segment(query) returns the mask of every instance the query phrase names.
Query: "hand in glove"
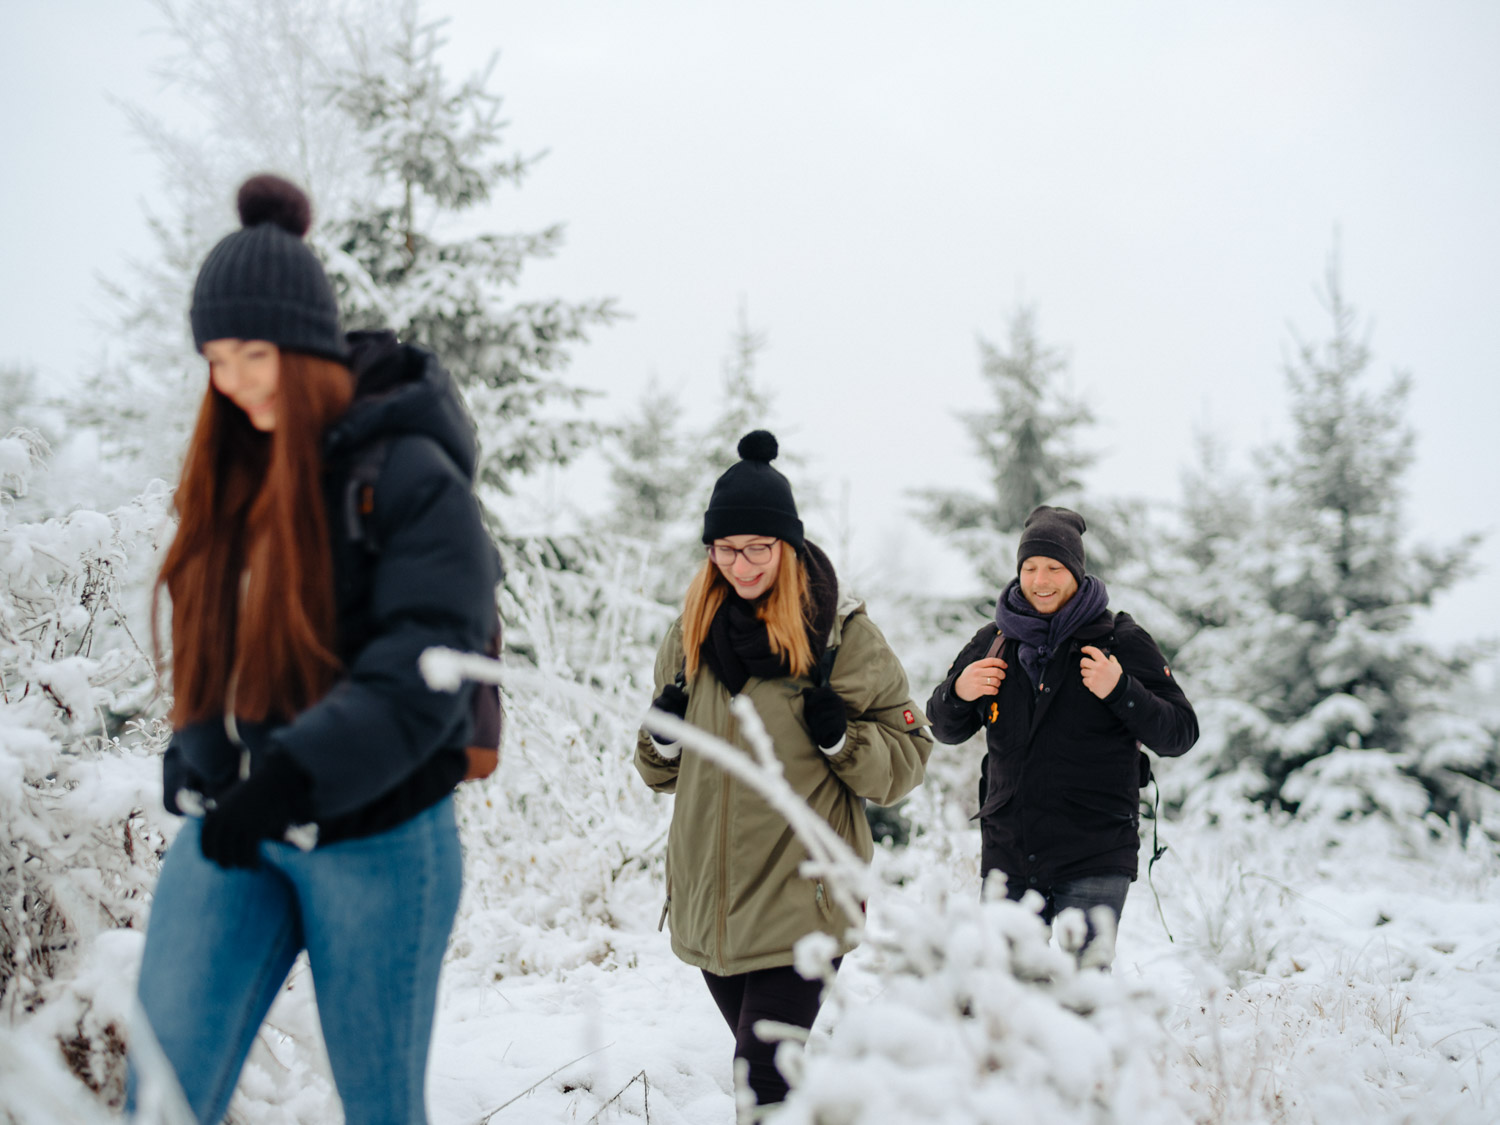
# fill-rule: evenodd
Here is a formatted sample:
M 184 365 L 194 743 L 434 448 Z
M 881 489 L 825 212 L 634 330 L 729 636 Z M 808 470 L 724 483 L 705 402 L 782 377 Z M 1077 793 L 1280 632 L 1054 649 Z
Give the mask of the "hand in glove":
M 807 691 L 804 695 L 804 721 L 816 744 L 826 752 L 834 750 L 844 739 L 847 729 L 847 715 L 842 698 L 827 684 Z
M 261 840 L 281 838 L 289 826 L 311 820 L 310 797 L 311 779 L 286 753 L 274 752 L 267 757 L 250 777 L 231 788 L 204 817 L 201 833 L 201 849 L 204 856 L 225 868 L 253 868 L 259 865 L 258 845 Z
M 688 701 L 687 693 L 677 683 L 668 683 L 658 697 L 652 701 L 652 708 L 684 719 Z M 672 741 L 652 731 L 652 738 L 659 745 L 671 745 Z

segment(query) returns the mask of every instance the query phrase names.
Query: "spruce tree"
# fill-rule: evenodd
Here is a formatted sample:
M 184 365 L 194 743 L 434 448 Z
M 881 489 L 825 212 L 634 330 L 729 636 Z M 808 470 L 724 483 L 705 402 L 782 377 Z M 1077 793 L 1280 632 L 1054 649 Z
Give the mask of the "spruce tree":
M 761 355 L 768 345 L 768 333 L 751 326 L 743 303 L 737 313 L 736 327 L 731 336 L 730 350 L 722 365 L 719 408 L 715 418 L 700 437 L 701 474 L 705 482 L 702 500 L 706 504 L 712 484 L 722 472 L 738 461 L 737 444 L 746 433 L 756 429 L 772 428 L 774 397 L 758 380 L 757 373 Z
M 546 464 L 565 464 L 597 434 L 594 426 L 578 418 L 555 418 L 546 413 L 556 404 L 577 406 L 586 394 L 556 377 L 568 362 L 569 347 L 615 316 L 611 301 L 510 300 L 526 262 L 553 254 L 563 242 L 561 225 L 522 234 L 454 235 L 455 222 L 491 200 L 498 188 L 519 185 L 536 158 L 503 153 L 499 97 L 488 90 L 492 66 L 456 85 L 449 81 L 439 61 L 442 23 L 422 22 L 415 2 L 403 6 L 394 43 L 358 48 L 356 67 L 338 81 L 334 97 L 364 140 L 368 175 L 365 192 L 346 217 L 323 231 L 323 245 L 349 327 L 383 327 L 434 351 L 462 386 L 482 437 L 480 484 L 493 495 L 511 492 L 514 479 Z
M 1404 418 L 1411 380 L 1398 373 L 1382 388 L 1369 388 L 1370 350 L 1331 263 L 1324 295 L 1332 332 L 1320 342 L 1297 339 L 1285 371 L 1291 402 L 1291 435 L 1260 456 L 1261 493 L 1248 505 L 1242 489 L 1215 486 L 1204 473 L 1189 494 L 1187 550 L 1206 579 L 1183 591 L 1201 604 L 1181 606 L 1202 626 L 1180 658 L 1199 690 L 1205 689 L 1206 738 L 1198 768 L 1214 775 L 1234 775 L 1234 787 L 1263 801 L 1295 809 L 1305 801 L 1346 814 L 1379 809 L 1393 815 L 1418 803 L 1412 785 L 1420 779 L 1434 808 L 1454 808 L 1459 787 L 1447 765 L 1428 757 L 1430 720 L 1462 662 L 1439 653 L 1414 633 L 1415 614 L 1463 576 L 1477 540 L 1473 535 L 1443 548 L 1408 547 L 1402 481 L 1412 462 L 1414 434 Z M 1493 753 L 1478 745 L 1467 757 L 1471 779 L 1495 781 Z
M 773 427 L 773 395 L 765 388 L 757 374 L 759 358 L 768 343 L 766 331 L 752 328 L 742 305 L 722 367 L 716 414 L 703 428 L 684 428 L 678 396 L 652 381 L 638 402 L 635 413 L 611 431 L 604 446 L 611 488 L 608 510 L 596 529 L 602 533 L 621 535 L 643 546 L 661 562 L 650 592 L 663 604 L 678 605 L 693 573 L 702 562 L 701 518 L 717 476 L 738 460 L 737 443 L 749 430 Z M 798 496 L 806 503 L 805 490 L 799 485 Z M 787 456 L 783 463 L 796 463 L 796 458 Z
M 119 103 L 131 131 L 156 159 L 160 178 L 144 216 L 154 244 L 152 255 L 102 282 L 110 304 L 106 342 L 81 394 L 62 404 L 75 431 L 87 432 L 110 470 L 96 474 L 94 502 L 118 503 L 154 476 L 174 480 L 206 381 L 206 368 L 193 346 L 187 315 L 194 278 L 209 248 L 238 224 L 233 203 L 236 188 L 249 174 L 275 170 L 308 188 L 315 206 L 315 229 L 357 192 L 359 148 L 346 116 L 329 98 L 330 82 L 351 63 L 345 23 L 357 24 L 372 41 L 392 34 L 394 0 L 246 0 L 231 5 L 212 0 L 154 0 L 166 37 L 168 50 L 154 69 L 185 115 L 168 121 L 140 103 Z
M 1021 305 L 1010 318 L 1008 346 L 1002 349 L 980 338 L 981 375 L 993 406 L 959 415 L 982 462 L 990 487 L 984 494 L 964 489 L 931 489 L 916 493 L 922 505 L 918 516 L 928 527 L 953 541 L 973 563 L 983 584 L 992 592 L 1001 588 L 1013 575 L 1012 561 L 1017 537 L 1028 514 L 1040 503 L 1074 504 L 1082 488 L 1080 476 L 1095 458 L 1078 444 L 1078 432 L 1094 422 L 1089 408 L 1057 385 L 1067 366 L 1062 354 L 1039 340 L 1034 309 Z

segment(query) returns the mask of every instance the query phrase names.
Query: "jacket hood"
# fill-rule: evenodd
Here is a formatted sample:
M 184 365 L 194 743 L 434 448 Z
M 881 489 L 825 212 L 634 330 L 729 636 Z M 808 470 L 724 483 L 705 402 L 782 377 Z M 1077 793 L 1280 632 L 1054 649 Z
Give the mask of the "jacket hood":
M 360 331 L 348 334 L 349 366 L 356 379 L 355 397 L 348 410 L 328 431 L 325 437 L 325 456 L 331 460 L 379 439 L 418 433 L 436 441 L 472 482 L 477 468 L 478 446 L 475 426 L 453 380 L 433 354 L 415 346 L 400 343 L 393 332 Z

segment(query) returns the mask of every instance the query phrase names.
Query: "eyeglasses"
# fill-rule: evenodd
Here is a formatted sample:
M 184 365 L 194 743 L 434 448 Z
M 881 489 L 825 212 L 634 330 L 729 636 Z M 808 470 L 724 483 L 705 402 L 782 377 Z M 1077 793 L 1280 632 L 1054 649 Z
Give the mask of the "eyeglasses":
M 707 547 L 708 554 L 717 566 L 728 567 L 733 565 L 738 555 L 743 555 L 751 565 L 760 565 L 770 561 L 774 543 L 752 543 L 742 548 L 738 548 L 725 544 L 712 544 Z

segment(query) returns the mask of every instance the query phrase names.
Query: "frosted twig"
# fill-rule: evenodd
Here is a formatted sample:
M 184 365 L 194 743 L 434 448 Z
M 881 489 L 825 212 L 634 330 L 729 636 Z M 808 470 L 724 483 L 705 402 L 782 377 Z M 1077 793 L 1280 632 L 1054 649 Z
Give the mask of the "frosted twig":
M 618 1092 L 602 1105 L 593 1117 L 585 1125 L 595 1125 L 609 1106 L 620 1100 L 633 1084 L 639 1081 L 643 1089 L 643 1108 L 648 1125 L 650 1120 L 649 1111 L 649 1081 L 646 1071 L 643 1069 L 633 1076 Z
M 503 1110 L 515 1102 L 528 1095 L 544 1083 L 562 1071 L 575 1064 L 614 1045 L 610 1043 L 594 1049 L 558 1067 L 541 1078 L 534 1083 L 493 1110 L 476 1119 L 471 1125 L 484 1125 Z
M 751 754 L 674 716 L 654 709 L 648 710 L 643 726 L 692 750 L 747 784 L 781 814 L 810 855 L 802 873 L 825 880 L 834 901 L 857 930 L 862 930 L 863 914 L 861 903 L 868 895 L 868 869 L 839 834 L 798 795 L 787 782 L 773 744 L 750 700 L 736 695 L 729 705 L 752 749 Z M 465 678 L 504 685 L 509 690 L 530 688 L 551 693 L 597 709 L 601 701 L 597 690 L 564 678 L 505 666 L 502 662 L 480 655 L 433 647 L 422 654 L 419 666 L 426 681 L 435 690 L 455 690 Z
M 503 684 L 507 671 L 502 662 L 483 655 L 439 647 L 425 649 L 419 659 L 419 669 L 429 687 L 434 690 L 454 692 L 467 680 L 493 684 Z

